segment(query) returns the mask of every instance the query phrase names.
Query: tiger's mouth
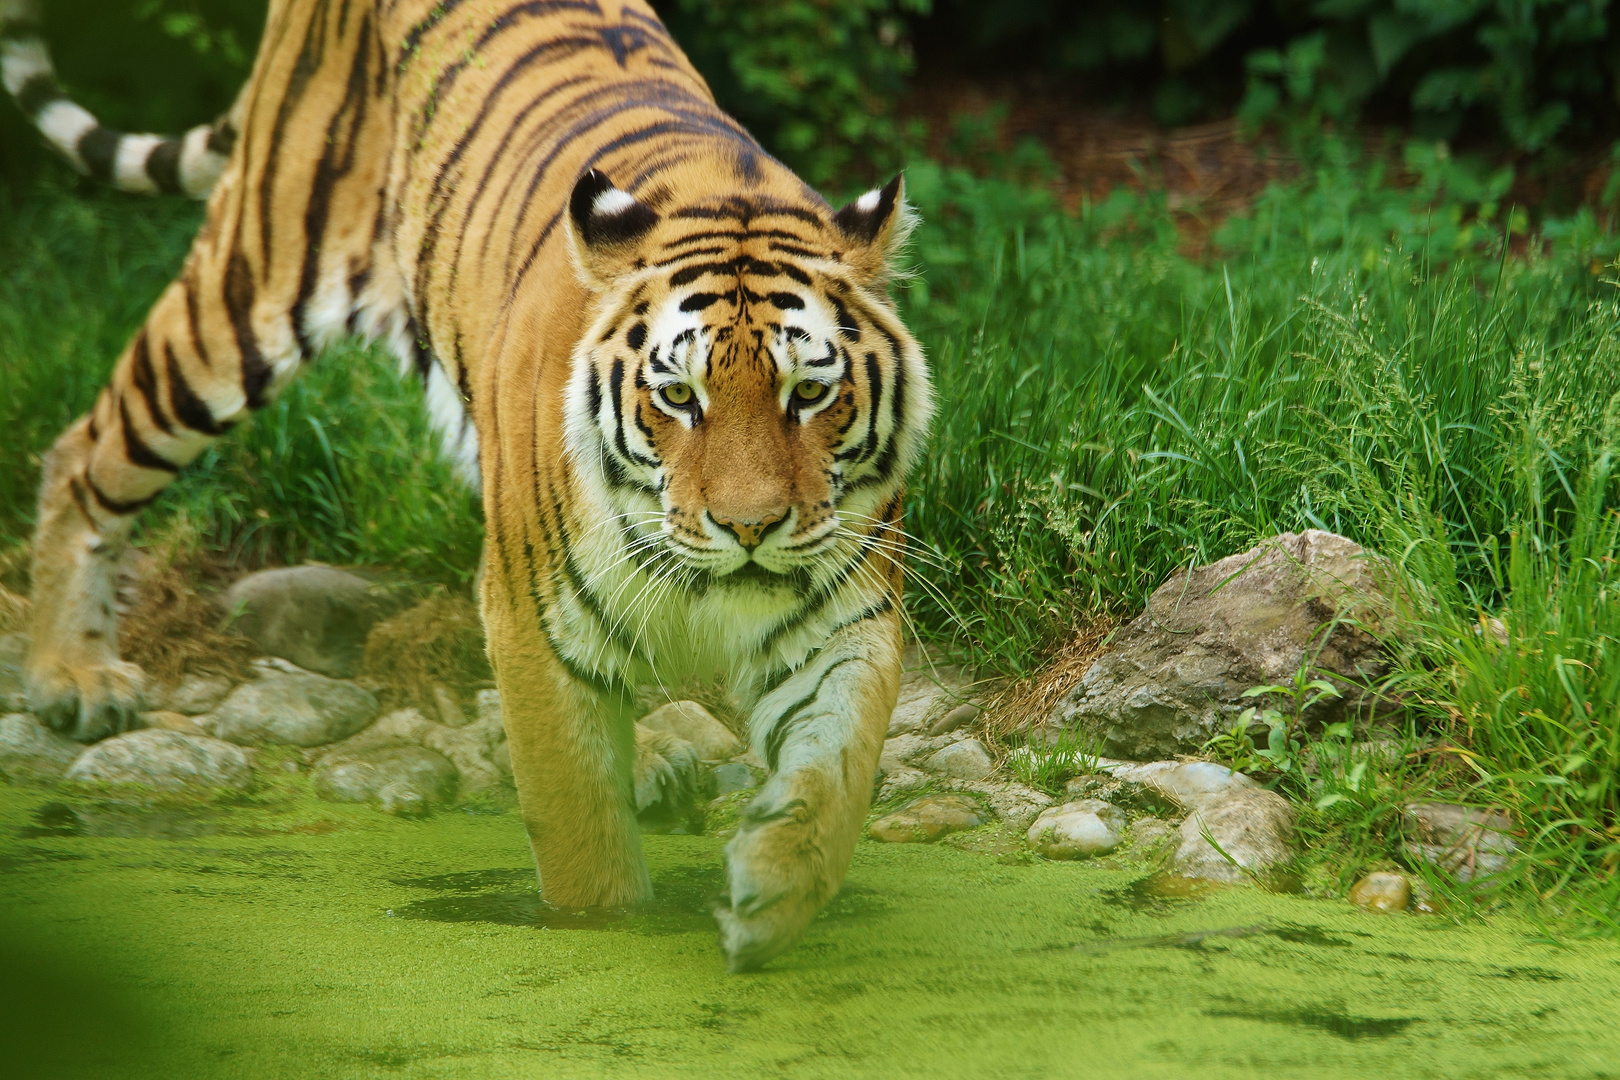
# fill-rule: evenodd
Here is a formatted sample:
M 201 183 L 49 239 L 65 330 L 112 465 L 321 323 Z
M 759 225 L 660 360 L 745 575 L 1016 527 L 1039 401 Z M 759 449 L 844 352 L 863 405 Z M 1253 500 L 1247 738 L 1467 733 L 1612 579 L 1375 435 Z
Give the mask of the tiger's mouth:
M 802 566 L 778 572 L 769 569 L 754 559 L 750 559 L 737 568 L 725 573 L 710 572 L 707 576 L 710 582 L 717 585 L 756 586 L 791 589 L 801 591 L 808 586 L 809 574 Z

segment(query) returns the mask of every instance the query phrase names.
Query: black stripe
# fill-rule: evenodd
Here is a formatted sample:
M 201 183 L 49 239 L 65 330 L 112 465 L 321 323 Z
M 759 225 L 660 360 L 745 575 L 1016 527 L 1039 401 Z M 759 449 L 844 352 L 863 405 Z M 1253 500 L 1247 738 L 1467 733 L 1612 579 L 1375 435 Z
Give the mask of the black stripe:
M 838 296 L 829 295 L 829 299 L 834 307 L 840 336 L 851 342 L 858 342 L 861 337 L 861 332 L 856 321 L 851 315 L 848 308 Z
M 624 362 L 615 358 L 611 370 L 609 384 L 613 411 L 615 442 L 616 447 L 625 460 L 656 469 L 660 463 L 637 454 L 629 449 L 625 438 L 622 402 L 624 371 Z
M 119 409 L 126 455 L 132 464 L 150 470 L 178 474 L 180 466 L 163 457 L 146 444 L 135 430 L 127 405 L 127 398 L 120 397 Z
M 96 501 L 106 512 L 119 516 L 129 516 L 139 512 L 155 499 L 156 495 L 126 502 L 113 499 L 105 493 L 86 469 L 85 481 Z
M 804 309 L 805 305 L 803 299 L 795 294 L 784 292 L 771 292 L 766 298 L 772 305 L 783 311 Z
M 632 350 L 639 351 L 645 343 L 648 328 L 644 322 L 638 322 L 627 332 L 626 341 Z
M 233 149 L 237 138 L 237 132 L 233 124 L 227 119 L 223 119 L 212 128 L 206 141 L 206 149 L 210 152 L 223 157 L 228 157 Z
M 766 758 L 769 769 L 774 773 L 777 769 L 781 749 L 791 731 L 803 718 L 796 715 L 815 702 L 827 678 L 835 671 L 846 664 L 857 661 L 857 657 L 846 657 L 831 664 L 820 675 L 813 689 L 783 712 L 768 734 L 766 740 Z
M 249 408 L 258 409 L 267 403 L 266 396 L 273 374 L 271 366 L 265 361 L 256 339 L 251 319 L 255 296 L 253 276 L 245 255 L 238 249 L 233 251 L 228 261 L 224 281 L 225 306 L 232 325 L 241 359 L 241 382 Z
M 155 373 L 151 363 L 150 347 L 146 330 L 144 328 L 136 334 L 131 351 L 131 373 L 134 384 L 141 394 L 148 414 L 156 426 L 166 434 L 173 434 L 172 424 L 159 406 Z
M 681 312 L 703 311 L 713 304 L 735 294 L 723 294 L 700 292 L 692 294 L 684 299 L 678 307 Z
M 171 407 L 176 420 L 189 429 L 212 436 L 219 436 L 227 427 L 219 422 L 205 403 L 193 391 L 184 375 L 172 346 L 165 345 L 166 369 Z
M 188 325 L 193 349 L 204 366 L 211 368 L 212 362 L 203 341 L 200 326 L 200 313 L 195 284 L 188 275 L 182 279 L 185 295 Z
M 324 62 L 326 48 L 328 0 L 318 0 L 304 29 L 304 37 L 292 72 L 286 85 L 282 90 L 275 121 L 269 139 L 269 151 L 257 181 L 258 186 L 260 249 L 261 260 L 268 266 L 271 262 L 272 201 L 279 169 L 281 148 L 285 140 L 286 129 L 309 87 L 311 81 Z
M 167 139 L 160 143 L 149 153 L 144 167 L 148 176 L 161 192 L 168 194 L 182 194 L 179 172 L 179 160 L 182 144 L 179 140 Z
M 66 99 L 66 95 L 50 72 L 39 72 L 25 81 L 14 96 L 17 106 L 30 121 L 34 121 L 43 109 L 54 102 Z
M 97 527 L 97 523 L 89 508 L 85 495 L 85 487 L 76 476 L 70 479 L 70 491 L 76 505 L 85 519 L 93 528 Z
M 875 550 L 880 529 L 875 528 L 860 538 L 859 554 L 848 562 L 834 577 L 809 597 L 784 620 L 771 628 L 757 649 L 758 654 L 768 655 L 787 634 L 800 627 L 814 615 L 822 610 L 867 561 Z
M 113 169 L 119 144 L 124 137 L 122 133 L 97 124 L 81 136 L 75 149 L 90 176 L 99 181 L 110 182 L 113 178 Z

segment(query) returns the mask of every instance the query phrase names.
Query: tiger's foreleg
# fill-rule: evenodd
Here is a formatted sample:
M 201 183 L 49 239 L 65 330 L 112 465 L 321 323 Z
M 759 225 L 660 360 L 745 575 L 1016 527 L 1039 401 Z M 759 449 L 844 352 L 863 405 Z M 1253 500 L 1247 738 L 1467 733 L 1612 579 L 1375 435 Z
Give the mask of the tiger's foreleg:
M 722 947 L 732 971 L 753 970 L 793 944 L 842 883 L 870 801 L 875 770 L 898 691 L 900 668 L 899 621 L 892 611 L 866 619 L 838 633 L 811 662 L 759 703 L 751 720 L 752 737 L 774 772 L 744 813 L 739 830 L 726 847 L 729 902 L 716 909 Z

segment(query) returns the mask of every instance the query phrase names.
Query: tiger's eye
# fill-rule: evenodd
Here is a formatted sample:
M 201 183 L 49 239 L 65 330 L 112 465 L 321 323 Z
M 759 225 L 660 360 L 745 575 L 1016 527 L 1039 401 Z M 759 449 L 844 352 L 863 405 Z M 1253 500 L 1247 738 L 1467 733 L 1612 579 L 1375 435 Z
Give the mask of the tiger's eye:
M 818 402 L 826 396 L 829 388 L 825 384 L 807 381 L 798 383 L 794 388 L 793 395 L 798 402 L 808 404 Z
M 664 387 L 661 392 L 666 401 L 672 405 L 679 407 L 691 402 L 693 394 L 690 386 L 683 383 L 675 383 Z

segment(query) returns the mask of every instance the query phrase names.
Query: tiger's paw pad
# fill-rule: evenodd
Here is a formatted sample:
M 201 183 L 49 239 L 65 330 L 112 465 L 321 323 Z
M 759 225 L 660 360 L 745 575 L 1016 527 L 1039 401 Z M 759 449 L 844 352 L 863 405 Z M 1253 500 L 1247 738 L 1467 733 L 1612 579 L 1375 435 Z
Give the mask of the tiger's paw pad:
M 31 670 L 27 682 L 27 697 L 30 709 L 45 725 L 79 742 L 89 743 L 139 727 L 144 674 L 138 666 L 122 661 L 76 665 L 58 663 L 43 671 Z
M 638 724 L 636 728 L 636 753 L 633 771 L 635 806 L 638 817 L 646 827 L 668 831 L 686 824 L 696 811 L 700 780 L 700 765 L 697 753 L 690 743 L 672 734 L 647 728 Z

